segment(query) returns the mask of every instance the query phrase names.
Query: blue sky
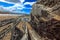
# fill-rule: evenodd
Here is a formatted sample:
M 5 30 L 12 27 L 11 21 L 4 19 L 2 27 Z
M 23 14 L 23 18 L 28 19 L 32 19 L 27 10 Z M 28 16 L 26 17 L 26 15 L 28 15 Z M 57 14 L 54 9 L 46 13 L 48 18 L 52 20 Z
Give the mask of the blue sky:
M 35 0 L 0 0 L 0 11 L 8 12 L 15 13 L 23 13 L 30 14 L 30 13 L 32 9 L 32 5 L 37 1 Z

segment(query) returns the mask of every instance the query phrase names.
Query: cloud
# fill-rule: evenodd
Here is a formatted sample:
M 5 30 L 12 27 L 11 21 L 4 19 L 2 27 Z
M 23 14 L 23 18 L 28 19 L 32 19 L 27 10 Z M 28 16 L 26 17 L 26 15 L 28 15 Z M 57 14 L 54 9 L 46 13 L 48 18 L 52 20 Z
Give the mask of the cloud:
M 28 5 L 28 4 L 32 6 L 35 2 L 25 2 L 24 5 Z
M 4 0 L 6 1 L 15 3 L 19 3 L 21 1 L 17 0 Z
M 6 7 L 0 6 L 0 11 L 5 12 L 17 13 L 25 13 L 25 11 L 21 11 L 23 8 L 22 9 L 16 8 L 13 7 L 13 8 Z
M 21 4 L 22 3 L 26 0 L 20 0 Z
M 6 1 L 4 0 L 0 0 L 1 1 Z
M 15 4 L 14 6 L 8 7 L 6 8 L 9 9 L 11 11 L 18 10 L 16 9 L 21 10 L 24 8 L 24 5 L 20 4 Z
M 14 4 L 16 3 L 6 1 L 4 0 L 0 0 L 0 2 L 2 2 L 10 4 Z
M 0 1 L 8 3 L 14 3 L 12 4 L 18 3 L 22 3 L 26 0 L 0 0 Z
M 6 7 L 0 6 L 0 11 L 5 12 L 9 12 L 8 8 L 7 10 Z
M 3 6 L 0 7 L 0 10 L 3 10 L 4 12 L 4 10 L 8 12 L 17 13 L 29 13 L 32 8 L 31 7 L 27 7 L 24 5 L 28 5 L 32 6 L 35 2 L 25 2 L 25 0 L 19 0 L 20 2 L 21 3 L 17 2 L 19 3 L 9 2 L 5 0 L 0 0 L 0 1 L 10 4 L 14 4 L 14 6 L 5 7 Z M 25 10 L 24 11 L 24 9 L 25 9 Z M 29 11 L 28 12 L 28 10 L 29 10 Z

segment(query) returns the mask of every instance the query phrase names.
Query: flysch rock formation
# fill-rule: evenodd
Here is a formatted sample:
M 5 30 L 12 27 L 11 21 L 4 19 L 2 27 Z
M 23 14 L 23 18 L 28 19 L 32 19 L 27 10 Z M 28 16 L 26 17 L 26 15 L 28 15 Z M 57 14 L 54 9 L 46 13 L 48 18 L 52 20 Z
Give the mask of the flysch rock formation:
M 37 0 L 37 1 L 34 5 L 33 3 L 33 7 L 30 15 L 31 15 L 31 24 L 32 26 L 39 35 L 43 38 L 45 39 L 43 40 L 60 40 L 60 0 Z

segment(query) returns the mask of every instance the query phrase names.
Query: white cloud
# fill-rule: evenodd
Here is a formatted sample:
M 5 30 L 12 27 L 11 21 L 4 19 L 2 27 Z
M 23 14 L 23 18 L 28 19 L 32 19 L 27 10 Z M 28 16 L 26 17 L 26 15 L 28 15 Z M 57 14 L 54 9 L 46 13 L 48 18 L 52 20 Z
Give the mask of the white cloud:
M 2 8 L 3 12 L 5 10 L 9 12 L 18 13 L 26 13 L 25 11 L 21 11 L 19 10 L 28 9 L 33 9 L 31 8 L 26 7 L 23 5 L 28 5 L 28 4 L 32 6 L 35 2 L 25 2 L 24 4 L 22 3 L 26 0 L 20 0 L 21 3 L 16 3 L 8 2 L 4 0 L 0 0 L 0 1 L 5 2 L 10 4 L 14 4 L 14 6 L 7 7 L 3 7 L 4 6 L 0 7 L 0 10 Z
M 25 7 L 24 4 L 21 4 L 17 3 L 13 6 L 7 7 L 5 8 L 11 11 L 17 10 L 21 10 L 25 8 L 26 9 L 33 9 L 31 8 Z M 25 5 L 27 5 L 26 3 Z
M 13 6 L 9 7 L 9 9 L 14 10 L 18 9 L 22 10 L 24 7 L 24 5 L 20 4 L 16 4 Z
M 11 3 L 16 4 L 14 2 L 10 2 L 5 0 L 0 0 L 0 1 L 8 3 Z M 26 0 L 19 0 L 20 2 L 21 3 L 22 3 Z M 18 1 L 17 3 L 19 3 Z M 12 1 L 13 0 L 11 0 L 11 1 Z
M 15 4 L 16 3 L 6 1 L 4 0 L 0 0 L 2 2 L 3 2 L 11 4 Z
M 9 10 L 2 6 L 0 6 L 0 11 L 4 12 L 8 12 Z
M 35 2 L 25 2 L 24 5 L 28 5 L 28 4 L 32 6 Z
M 20 0 L 21 4 L 22 3 L 26 0 Z
M 18 10 L 21 10 L 25 8 L 23 4 L 18 4 L 17 2 L 14 6 L 6 7 L 0 6 L 0 10 L 4 11 L 4 10 L 12 12 L 18 12 Z
M 6 1 L 4 0 L 0 0 L 1 1 Z
M 24 8 L 24 4 L 23 3 L 25 0 L 20 0 L 22 3 L 14 3 L 3 0 L 0 0 L 0 1 L 10 4 L 14 4 L 14 6 L 7 7 L 3 7 L 3 9 L 6 8 L 6 10 L 12 11 L 18 9 L 22 10 Z
M 17 4 L 17 2 L 14 6 L 6 7 L 2 8 L 4 9 L 4 8 L 8 11 L 12 12 L 16 12 L 19 13 L 17 12 L 21 10 L 26 7 L 23 6 L 25 5 L 19 4 Z
M 19 10 L 18 12 L 18 9 L 13 7 L 14 8 L 10 8 L 6 7 L 8 8 L 1 6 L 0 7 L 0 11 L 6 12 L 17 13 L 26 13 L 24 11 L 20 11 L 21 10 L 23 9 L 19 9 Z

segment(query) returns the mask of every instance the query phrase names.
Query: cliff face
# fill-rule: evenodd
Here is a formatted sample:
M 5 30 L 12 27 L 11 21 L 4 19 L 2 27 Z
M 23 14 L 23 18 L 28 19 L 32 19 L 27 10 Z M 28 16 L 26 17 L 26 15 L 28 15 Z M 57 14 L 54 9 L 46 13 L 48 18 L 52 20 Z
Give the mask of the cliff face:
M 33 8 L 31 12 L 31 24 L 32 26 L 40 36 L 44 38 L 44 40 L 60 40 L 59 36 L 60 38 L 59 34 L 60 36 L 60 0 L 37 0 L 37 1 L 33 6 Z
M 47 19 L 54 18 L 58 20 L 60 20 L 60 11 L 59 13 L 60 9 L 60 1 L 59 3 L 60 0 L 39 0 L 33 5 L 32 14 L 41 16 L 42 17 L 49 18 Z
M 58 5 L 60 1 L 60 0 L 37 0 L 38 5 L 39 4 L 43 4 L 45 6 L 52 7 L 56 5 L 57 4 Z

